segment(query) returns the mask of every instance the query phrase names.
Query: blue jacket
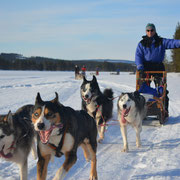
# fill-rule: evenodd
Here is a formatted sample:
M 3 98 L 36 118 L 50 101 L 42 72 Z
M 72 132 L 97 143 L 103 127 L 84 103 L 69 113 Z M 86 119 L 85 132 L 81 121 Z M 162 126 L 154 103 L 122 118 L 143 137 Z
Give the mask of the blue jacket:
M 143 70 L 144 68 L 143 62 L 147 61 L 148 62 L 156 63 L 160 63 L 164 60 L 165 54 L 165 50 L 168 49 L 180 48 L 180 40 L 170 39 L 168 39 L 162 38 L 162 44 L 158 45 L 160 46 L 155 46 L 155 40 L 153 39 L 150 47 L 147 47 L 143 46 L 141 42 L 139 42 L 136 51 L 135 58 L 135 62 L 138 70 Z

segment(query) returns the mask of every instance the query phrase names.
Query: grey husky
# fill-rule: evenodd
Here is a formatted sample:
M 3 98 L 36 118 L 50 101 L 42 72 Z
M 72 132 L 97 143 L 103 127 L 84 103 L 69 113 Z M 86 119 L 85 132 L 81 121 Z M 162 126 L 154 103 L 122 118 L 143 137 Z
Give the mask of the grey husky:
M 140 135 L 141 130 L 142 132 L 142 122 L 145 117 L 147 112 L 146 99 L 143 95 L 140 95 L 138 91 L 133 92 L 135 93 L 122 93 L 118 100 L 117 104 L 118 112 L 118 118 L 120 122 L 120 127 L 124 145 L 123 152 L 127 152 L 128 151 L 127 132 L 127 125 L 129 124 L 135 129 L 136 133 L 136 146 L 139 147 L 141 146 Z
M 33 127 L 31 121 L 31 114 L 33 107 L 33 105 L 27 105 L 18 109 L 15 113 L 11 113 L 11 111 L 9 111 L 9 113 L 5 115 L 0 115 L 0 157 L 8 161 L 14 162 L 18 164 L 20 171 L 20 179 L 23 180 L 27 180 L 27 160 L 29 153 L 32 147 L 34 157 L 36 158 L 36 150 L 34 142 L 34 132 Z

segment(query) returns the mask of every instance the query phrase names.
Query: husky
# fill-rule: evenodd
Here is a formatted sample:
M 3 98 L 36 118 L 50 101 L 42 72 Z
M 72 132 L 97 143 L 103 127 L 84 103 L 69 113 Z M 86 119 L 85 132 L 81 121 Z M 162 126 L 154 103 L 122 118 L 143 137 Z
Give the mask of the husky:
M 141 146 L 140 135 L 141 130 L 142 132 L 142 122 L 145 117 L 146 117 L 147 109 L 146 102 L 146 98 L 137 91 L 133 92 L 135 93 L 122 93 L 117 102 L 118 114 L 118 118 L 120 123 L 120 127 L 124 145 L 123 152 L 127 152 L 128 151 L 127 132 L 127 125 L 129 124 L 135 129 L 136 133 L 136 146 L 139 147 Z
M 75 77 L 76 80 L 80 80 L 83 79 L 83 75 L 80 73 L 78 74 L 76 74 Z
M 54 100 L 48 101 L 42 101 L 41 97 L 39 92 L 36 97 L 35 103 L 35 107 L 32 116 L 32 120 L 34 127 L 35 131 L 38 132 L 37 145 L 38 152 L 37 173 L 37 179 L 39 180 L 46 179 L 47 173 L 47 169 L 49 161 L 53 160 L 54 156 L 58 157 L 65 156 L 65 160 L 62 166 L 58 170 L 53 180 L 63 180 L 70 169 L 75 163 L 77 159 L 77 150 L 80 145 L 84 151 L 84 155 L 87 161 L 91 161 L 91 165 L 90 180 L 96 180 L 97 178 L 96 161 L 97 139 L 97 132 L 95 120 L 84 111 L 82 110 L 76 111 L 69 107 L 64 106 L 59 102 L 57 92 Z
M 90 81 L 88 81 L 84 76 L 83 81 L 83 82 L 81 86 L 80 91 L 82 101 L 81 108 L 86 111 L 89 115 L 93 117 L 96 121 L 99 137 L 98 142 L 102 142 L 104 138 L 104 135 L 106 123 L 112 116 L 113 106 L 113 93 L 112 89 L 105 89 L 103 93 L 100 90 L 97 80 L 95 76 L 92 77 L 94 78 Z
M 31 117 L 33 106 L 34 105 L 25 105 L 17 110 L 15 113 L 11 113 L 11 111 L 9 111 L 9 113 L 5 115 L 0 115 L 0 157 L 8 161 L 14 162 L 18 164 L 20 171 L 20 179 L 23 180 L 27 180 L 27 175 L 28 169 L 27 171 L 28 163 L 28 156 L 31 149 L 33 150 L 33 154 L 36 159 L 36 151 L 34 139 L 34 131 L 33 126 L 31 122 Z

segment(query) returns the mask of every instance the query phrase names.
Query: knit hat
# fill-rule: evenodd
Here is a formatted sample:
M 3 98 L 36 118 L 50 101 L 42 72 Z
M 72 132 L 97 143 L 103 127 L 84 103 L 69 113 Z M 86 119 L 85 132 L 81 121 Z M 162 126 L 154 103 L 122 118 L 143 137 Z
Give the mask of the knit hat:
M 146 26 L 146 30 L 150 29 L 154 29 L 152 30 L 156 31 L 155 25 L 151 23 L 148 23 Z

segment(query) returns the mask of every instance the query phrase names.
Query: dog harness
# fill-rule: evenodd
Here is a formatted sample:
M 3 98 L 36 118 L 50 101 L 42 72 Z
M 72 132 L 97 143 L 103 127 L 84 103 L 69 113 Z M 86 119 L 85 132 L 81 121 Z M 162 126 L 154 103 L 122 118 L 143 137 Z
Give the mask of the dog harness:
M 55 155 L 56 157 L 60 157 L 64 154 L 61 152 L 62 147 L 64 143 L 65 135 L 67 131 L 67 125 L 65 129 L 62 128 L 64 127 L 61 126 L 62 130 L 61 128 L 60 131 L 61 129 L 60 134 L 64 133 L 63 134 L 63 135 L 59 144 L 57 147 L 53 144 L 49 143 L 47 144 L 51 149 L 55 150 L 56 154 Z

